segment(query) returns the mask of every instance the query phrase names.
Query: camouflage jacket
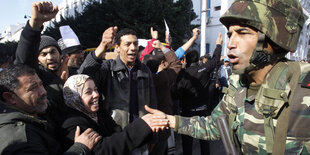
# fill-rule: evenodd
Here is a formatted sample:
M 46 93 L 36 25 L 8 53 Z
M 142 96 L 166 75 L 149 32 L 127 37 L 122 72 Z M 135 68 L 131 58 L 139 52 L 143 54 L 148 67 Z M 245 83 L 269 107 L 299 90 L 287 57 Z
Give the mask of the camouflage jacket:
M 215 140 L 220 138 L 220 134 L 216 122 L 216 118 L 221 115 L 225 115 L 229 116 L 232 112 L 231 108 L 231 104 L 235 104 L 237 107 L 236 119 L 231 126 L 241 145 L 241 149 L 244 154 L 267 154 L 266 149 L 266 139 L 264 129 L 264 116 L 259 111 L 260 104 L 266 102 L 266 98 L 258 94 L 267 86 L 269 81 L 274 80 L 272 74 L 268 73 L 257 94 L 252 96 L 246 97 L 247 87 L 243 86 L 242 85 L 238 75 L 232 75 L 230 78 L 230 83 L 229 90 L 235 89 L 236 90 L 233 96 L 229 93 L 225 94 L 222 100 L 214 110 L 210 116 L 206 117 L 193 117 L 189 118 L 176 116 L 176 125 L 175 130 L 179 133 L 189 135 L 195 138 L 210 140 Z M 288 68 L 284 69 L 277 80 L 277 87 L 285 87 L 282 91 L 288 94 L 290 109 L 290 115 L 288 125 L 288 129 L 286 141 L 286 146 L 285 154 L 309 154 L 310 152 L 310 105 L 310 83 L 309 78 L 304 77 L 310 77 L 310 64 L 294 63 L 299 67 L 295 68 L 292 75 L 298 80 L 288 80 L 282 77 L 288 77 Z M 272 117 L 274 128 L 276 128 L 278 116 L 276 115 Z M 283 106 L 282 100 L 272 99 L 279 107 Z M 302 87 L 302 83 L 306 82 L 306 87 Z M 277 70 L 276 66 L 271 70 Z

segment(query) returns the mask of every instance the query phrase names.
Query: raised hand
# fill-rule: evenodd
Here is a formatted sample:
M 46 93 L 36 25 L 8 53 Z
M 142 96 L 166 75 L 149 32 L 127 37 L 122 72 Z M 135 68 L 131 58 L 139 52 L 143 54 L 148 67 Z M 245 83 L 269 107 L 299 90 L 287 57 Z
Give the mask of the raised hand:
M 199 37 L 200 31 L 198 28 L 194 28 L 192 31 L 193 33 L 193 37 L 196 39 Z
M 92 150 L 93 148 L 102 137 L 96 132 L 90 128 L 89 128 L 86 130 L 81 134 L 80 133 L 80 128 L 81 127 L 77 126 L 75 134 L 74 142 L 78 142 L 83 144 L 88 147 L 89 150 Z
M 156 41 L 153 41 L 152 45 L 154 48 L 161 49 L 163 46 L 159 40 L 154 40 Z
M 217 38 L 216 43 L 218 45 L 222 45 L 223 41 L 222 34 L 220 32 Z
M 150 31 L 152 38 L 152 39 L 156 39 L 157 41 L 158 37 L 158 31 L 155 30 L 154 32 L 153 27 L 151 27 Z
M 30 26 L 34 29 L 39 30 L 43 24 L 45 22 L 50 20 L 54 18 L 58 12 L 58 8 L 57 4 L 54 8 L 52 2 L 43 1 L 41 2 L 33 2 L 32 5 L 32 10 L 31 8 L 32 15 L 30 20 L 29 21 Z
M 102 35 L 102 39 L 100 43 L 100 44 L 95 51 L 95 53 L 96 57 L 101 58 L 107 49 L 112 46 L 113 41 L 116 33 L 118 29 L 117 26 L 113 26 L 115 27 L 110 27 L 104 31 Z

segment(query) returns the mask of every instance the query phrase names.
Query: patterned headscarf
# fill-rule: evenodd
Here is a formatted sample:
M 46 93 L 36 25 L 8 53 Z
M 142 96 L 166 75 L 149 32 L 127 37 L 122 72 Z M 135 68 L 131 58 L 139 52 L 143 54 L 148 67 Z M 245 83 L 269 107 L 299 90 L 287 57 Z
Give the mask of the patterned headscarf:
M 81 98 L 82 94 L 82 92 L 85 82 L 89 79 L 91 79 L 88 75 L 80 74 L 76 75 L 74 75 L 69 77 L 65 83 L 63 88 L 63 92 L 65 104 L 71 108 L 75 109 L 85 114 L 95 121 L 97 122 L 97 114 L 95 113 L 91 113 L 86 110 L 85 106 L 82 102 Z

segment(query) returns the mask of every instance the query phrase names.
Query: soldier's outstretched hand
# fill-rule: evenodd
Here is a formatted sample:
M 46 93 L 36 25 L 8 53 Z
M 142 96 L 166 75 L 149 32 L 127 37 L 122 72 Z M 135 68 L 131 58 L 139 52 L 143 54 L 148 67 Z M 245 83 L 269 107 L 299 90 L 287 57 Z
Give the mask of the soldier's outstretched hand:
M 168 126 L 172 128 L 175 128 L 175 117 L 171 115 L 168 115 L 161 111 L 156 109 L 153 109 L 149 107 L 146 104 L 145 106 L 145 110 L 151 114 L 153 115 L 153 119 L 154 119 L 152 123 L 153 123 L 154 126 L 158 126 L 162 125 L 164 126 Z M 167 125 L 165 121 L 160 121 L 160 119 L 168 119 L 168 123 Z
M 147 114 L 141 117 L 141 119 L 143 119 L 148 125 L 152 130 L 154 132 L 158 132 L 160 130 L 169 129 L 168 124 L 168 119 L 164 116 L 155 116 L 151 114 Z

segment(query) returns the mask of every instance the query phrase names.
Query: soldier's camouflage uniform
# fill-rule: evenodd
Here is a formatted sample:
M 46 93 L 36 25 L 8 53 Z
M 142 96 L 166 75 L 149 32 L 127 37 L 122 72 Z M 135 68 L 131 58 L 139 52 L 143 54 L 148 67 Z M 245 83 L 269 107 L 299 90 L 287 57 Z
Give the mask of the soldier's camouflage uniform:
M 238 106 L 238 113 L 232 128 L 236 129 L 236 134 L 242 146 L 242 152 L 248 154 L 266 154 L 266 146 L 264 130 L 264 116 L 258 113 L 254 103 L 256 95 L 251 96 L 247 98 L 246 97 L 247 88 L 242 86 L 239 80 L 239 75 L 234 75 L 230 77 L 230 87 L 236 88 L 237 90 L 233 98 L 233 102 Z M 301 87 L 301 83 L 306 80 L 304 78 L 308 72 L 304 72 L 301 70 L 310 70 L 310 64 L 305 64 L 301 66 L 300 71 L 301 75 L 295 74 L 298 78 L 298 82 L 293 95 L 291 106 L 291 112 L 286 143 L 286 154 L 300 154 L 298 153 L 306 154 L 310 154 L 310 88 Z M 189 135 L 195 138 L 210 140 L 215 140 L 220 138 L 219 130 L 217 129 L 216 118 L 221 115 L 228 115 L 231 113 L 230 102 L 226 101 L 231 99 L 227 93 L 219 104 L 212 112 L 211 116 L 205 117 L 190 117 L 192 118 L 176 116 L 176 126 L 175 130 L 179 133 Z M 267 85 L 267 83 L 271 78 L 268 74 L 260 89 L 262 91 L 263 85 Z M 276 117 L 273 120 L 275 127 L 277 122 L 277 121 Z M 286 76 L 285 70 L 282 76 Z M 289 89 L 287 85 L 285 90 Z M 294 89 L 292 85 L 291 90 Z M 298 73 L 297 69 L 295 73 Z M 286 81 L 281 81 L 285 83 Z M 306 82 L 310 83 L 310 81 Z
M 176 123 L 175 130 L 179 133 L 189 135 L 195 138 L 210 140 L 220 139 L 220 134 L 216 122 L 217 116 L 226 115 L 228 118 L 233 112 L 233 106 L 237 107 L 236 117 L 230 127 L 233 129 L 238 141 L 240 142 L 242 154 L 267 154 L 266 138 L 265 134 L 264 117 L 266 116 L 262 111 L 265 104 L 271 103 L 274 107 L 271 118 L 274 128 L 276 128 L 278 118 L 281 113 L 281 109 L 289 104 L 290 108 L 290 113 L 288 123 L 288 128 L 285 149 L 285 154 L 310 154 L 310 71 L 310 64 L 294 62 L 290 62 L 284 59 L 277 63 L 267 75 L 256 94 L 247 97 L 248 86 L 239 78 L 243 76 L 235 74 L 230 77 L 230 85 L 222 100 L 209 117 L 193 117 L 189 118 L 176 116 Z M 258 30 L 287 52 L 296 50 L 297 43 L 302 26 L 304 22 L 300 4 L 297 0 L 243 0 L 245 1 L 236 0 L 232 5 L 228 11 L 220 18 L 221 22 L 227 27 L 232 23 L 248 25 Z

